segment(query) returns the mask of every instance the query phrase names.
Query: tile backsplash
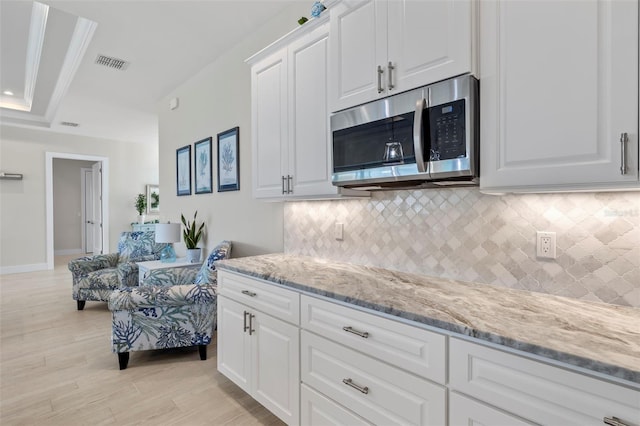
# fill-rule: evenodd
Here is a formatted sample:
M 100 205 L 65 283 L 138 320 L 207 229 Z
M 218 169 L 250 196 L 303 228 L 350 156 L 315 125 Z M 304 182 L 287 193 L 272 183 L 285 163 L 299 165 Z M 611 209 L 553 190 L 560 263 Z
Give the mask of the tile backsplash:
M 422 274 L 541 292 L 587 300 L 640 307 L 640 192 L 506 195 L 502 196 L 484 195 L 476 188 L 412 190 L 373 193 L 370 199 L 296 202 L 284 204 L 284 242 L 285 252 Z M 536 259 L 535 231 L 554 231 L 557 237 L 557 257 L 554 261 Z M 339 241 L 334 238 L 334 223 L 344 223 L 344 239 Z

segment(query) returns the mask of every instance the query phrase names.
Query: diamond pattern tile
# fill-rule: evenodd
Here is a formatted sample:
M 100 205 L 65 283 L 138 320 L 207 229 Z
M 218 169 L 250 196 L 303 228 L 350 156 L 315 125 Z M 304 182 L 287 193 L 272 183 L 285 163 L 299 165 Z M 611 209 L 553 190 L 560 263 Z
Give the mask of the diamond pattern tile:
M 370 199 L 296 202 L 285 204 L 285 252 L 429 275 L 560 295 L 585 300 L 640 307 L 640 192 L 613 193 L 534 194 L 495 196 L 481 194 L 477 188 L 459 189 L 448 189 L 377 192 Z M 554 261 L 538 260 L 535 255 L 535 234 L 537 230 L 557 232 L 557 257 Z M 333 235 L 333 227 L 336 222 L 344 223 L 344 241 L 336 241 Z

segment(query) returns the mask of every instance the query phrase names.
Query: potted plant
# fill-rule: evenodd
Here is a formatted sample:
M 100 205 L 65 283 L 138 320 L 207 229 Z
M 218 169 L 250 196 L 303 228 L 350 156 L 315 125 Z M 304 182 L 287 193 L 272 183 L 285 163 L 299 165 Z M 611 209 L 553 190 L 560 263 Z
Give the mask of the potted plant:
M 140 224 L 144 224 L 145 218 L 145 213 L 147 205 L 147 199 L 145 194 L 139 193 L 141 194 L 138 194 L 135 200 L 135 207 L 138 213 L 138 220 Z
M 196 211 L 192 222 L 187 221 L 181 213 L 181 220 L 184 227 L 183 233 L 183 237 L 187 250 L 187 261 L 191 263 L 196 263 L 200 260 L 201 252 L 201 248 L 197 247 L 199 242 L 202 237 L 204 229 L 204 222 L 198 226 L 196 221 L 197 215 L 197 211 Z

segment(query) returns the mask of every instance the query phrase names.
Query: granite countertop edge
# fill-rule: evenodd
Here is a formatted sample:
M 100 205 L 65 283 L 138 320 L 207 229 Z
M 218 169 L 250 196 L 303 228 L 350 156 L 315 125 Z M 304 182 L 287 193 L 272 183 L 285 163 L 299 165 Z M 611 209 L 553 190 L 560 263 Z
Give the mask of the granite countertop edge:
M 340 301 L 350 304 L 430 326 L 449 332 L 475 338 L 487 342 L 518 350 L 602 374 L 622 379 L 640 385 L 640 372 L 616 365 L 564 352 L 512 338 L 506 337 L 493 333 L 411 312 L 401 310 L 369 301 L 356 298 L 277 277 L 256 272 L 249 269 L 228 264 L 223 261 L 216 264 L 219 269 L 240 273 L 294 289 Z

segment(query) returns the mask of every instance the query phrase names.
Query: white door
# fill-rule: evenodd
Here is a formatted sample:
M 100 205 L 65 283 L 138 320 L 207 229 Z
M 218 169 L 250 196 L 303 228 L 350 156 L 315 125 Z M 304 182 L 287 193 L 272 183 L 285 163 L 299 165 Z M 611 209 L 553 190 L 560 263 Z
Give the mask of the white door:
M 293 180 L 293 196 L 329 194 L 337 194 L 337 188 L 331 184 L 331 157 L 327 97 L 329 27 L 328 23 L 289 45 L 289 133 L 290 137 L 289 152 L 289 162 Z
M 247 327 L 249 325 L 248 308 L 243 305 L 222 296 L 218 296 L 217 303 L 217 370 L 249 394 L 250 392 L 250 338 Z
M 300 383 L 299 342 L 299 328 L 260 312 L 256 312 L 251 321 L 252 369 L 252 395 L 256 400 L 289 425 L 299 424 L 299 387 Z
M 84 190 L 83 195 L 83 248 L 85 253 L 92 253 L 94 249 L 94 221 L 93 223 L 94 215 L 93 178 L 93 169 L 82 169 L 83 186 Z
M 391 77 L 393 88 L 388 87 L 391 95 L 472 71 L 472 30 L 473 26 L 471 0 L 435 0 L 431 1 L 396 0 L 388 2 L 388 60 L 393 66 Z
M 504 0 L 480 2 L 481 134 L 481 186 L 483 190 L 521 188 L 526 190 L 563 189 L 592 189 L 600 187 L 638 186 L 638 1 L 569 1 L 561 2 Z M 621 133 L 627 133 L 629 139 L 626 145 L 626 174 L 621 174 Z
M 332 112 L 344 109 L 373 100 L 386 95 L 387 79 L 387 6 L 385 1 L 363 0 L 355 1 L 351 0 L 338 3 L 330 9 L 331 57 L 331 66 L 329 94 L 329 104 Z
M 287 112 L 287 58 L 286 49 L 284 49 L 256 64 L 252 68 L 252 111 L 253 181 L 253 194 L 255 198 L 265 198 L 282 197 L 286 185 L 288 145 Z
M 92 165 L 92 177 L 93 199 L 93 254 L 103 254 L 103 244 L 102 231 L 103 227 L 102 220 L 102 165 L 100 161 Z

